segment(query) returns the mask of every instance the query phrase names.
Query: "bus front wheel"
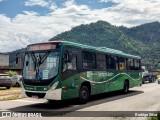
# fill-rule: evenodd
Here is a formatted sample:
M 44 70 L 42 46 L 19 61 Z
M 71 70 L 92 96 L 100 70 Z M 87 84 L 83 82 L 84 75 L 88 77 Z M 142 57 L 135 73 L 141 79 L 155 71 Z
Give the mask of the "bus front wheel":
M 87 86 L 83 85 L 80 89 L 79 96 L 79 102 L 82 104 L 84 104 L 88 102 L 90 95 L 89 88 Z

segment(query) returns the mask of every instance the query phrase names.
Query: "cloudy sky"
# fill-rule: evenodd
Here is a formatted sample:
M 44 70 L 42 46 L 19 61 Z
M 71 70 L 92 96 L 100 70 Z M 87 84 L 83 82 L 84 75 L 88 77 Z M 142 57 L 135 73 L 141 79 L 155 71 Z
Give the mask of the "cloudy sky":
M 160 0 L 0 0 L 0 52 L 7 52 L 15 50 L 24 47 L 30 43 L 46 41 L 52 37 L 62 32 L 69 30 L 74 27 L 81 24 L 87 24 L 101 20 L 107 21 L 114 25 L 120 26 L 121 25 L 129 27 L 139 25 L 145 23 L 156 21 L 159 21 L 160 15 Z

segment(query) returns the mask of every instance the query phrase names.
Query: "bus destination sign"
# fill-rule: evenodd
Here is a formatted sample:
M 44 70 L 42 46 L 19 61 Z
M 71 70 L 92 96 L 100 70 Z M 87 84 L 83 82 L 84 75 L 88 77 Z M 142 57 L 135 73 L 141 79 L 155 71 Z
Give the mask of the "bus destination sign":
M 36 45 L 31 45 L 27 47 L 27 51 L 32 51 L 43 50 L 47 50 L 56 49 L 57 47 L 57 45 L 55 44 L 38 44 Z

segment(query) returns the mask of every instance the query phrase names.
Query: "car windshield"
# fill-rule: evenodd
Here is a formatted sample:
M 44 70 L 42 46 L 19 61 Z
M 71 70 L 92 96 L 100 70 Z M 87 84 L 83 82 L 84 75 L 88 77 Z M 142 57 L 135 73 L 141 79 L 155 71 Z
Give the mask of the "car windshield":
M 25 79 L 44 80 L 50 79 L 54 77 L 58 74 L 59 58 L 59 52 L 51 52 L 47 51 L 49 52 L 44 52 L 38 53 L 30 52 L 25 54 L 25 59 L 24 63 L 23 76 Z

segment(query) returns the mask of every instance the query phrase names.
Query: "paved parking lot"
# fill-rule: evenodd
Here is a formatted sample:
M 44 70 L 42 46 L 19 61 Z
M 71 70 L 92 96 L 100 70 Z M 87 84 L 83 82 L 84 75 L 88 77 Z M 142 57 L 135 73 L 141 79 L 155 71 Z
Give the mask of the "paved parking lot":
M 57 102 L 54 104 L 49 104 L 47 100 L 41 99 L 26 98 L 22 99 L 6 101 L 1 101 L 0 104 L 0 110 L 5 110 L 14 112 L 18 111 L 22 111 L 33 112 L 31 111 L 45 113 L 42 118 L 37 118 L 40 119 L 44 119 L 43 117 L 44 117 L 51 116 L 46 119 L 57 119 L 58 118 L 54 116 L 59 115 L 63 117 L 58 117 L 59 120 L 60 119 L 66 119 L 66 117 L 69 117 L 69 119 L 78 119 L 82 119 L 83 116 L 87 116 L 88 115 L 89 116 L 83 119 L 104 119 L 107 115 L 108 114 L 106 111 L 113 113 L 115 113 L 119 111 L 160 111 L 160 86 L 156 83 L 149 83 L 141 86 L 132 88 L 128 94 L 121 94 L 120 92 L 116 92 L 108 93 L 100 95 L 92 96 L 90 101 L 86 104 L 85 105 L 81 105 L 76 102 L 76 99 L 67 101 Z M 139 118 L 129 118 L 124 116 L 123 119 L 141 119 L 143 118 L 137 117 Z M 118 118 L 113 117 L 111 118 L 107 118 L 110 119 L 116 119 Z M 126 112 L 122 112 L 123 115 Z M 92 111 L 93 112 L 88 112 L 88 111 Z M 98 118 L 100 117 L 104 117 L 102 118 Z M 118 119 L 122 119 L 121 117 Z M 76 112 L 79 111 L 81 112 Z M 100 112 L 95 112 L 98 111 Z M 18 118 L 13 118 L 16 119 Z

